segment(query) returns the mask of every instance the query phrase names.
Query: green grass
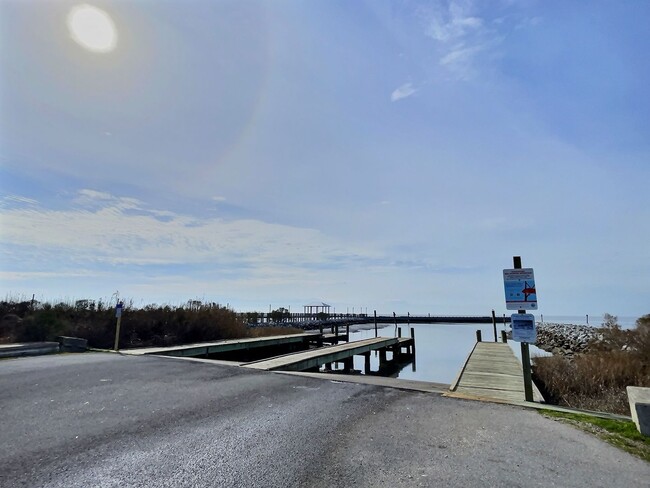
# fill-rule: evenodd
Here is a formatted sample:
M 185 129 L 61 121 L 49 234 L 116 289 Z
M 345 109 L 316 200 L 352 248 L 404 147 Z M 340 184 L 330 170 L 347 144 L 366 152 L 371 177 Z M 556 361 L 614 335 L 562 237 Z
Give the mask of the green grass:
M 639 433 L 635 425 L 632 421 L 602 418 L 589 415 L 560 412 L 547 410 L 540 411 L 544 416 L 562 421 L 595 435 L 601 439 L 627 452 L 650 463 L 650 438 Z

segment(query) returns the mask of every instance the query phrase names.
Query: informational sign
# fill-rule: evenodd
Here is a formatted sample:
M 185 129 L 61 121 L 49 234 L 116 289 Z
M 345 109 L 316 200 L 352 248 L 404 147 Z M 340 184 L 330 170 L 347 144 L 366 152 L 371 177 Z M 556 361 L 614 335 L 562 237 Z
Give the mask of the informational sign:
M 116 318 L 120 318 L 122 314 L 123 307 L 123 303 L 121 302 L 119 302 L 116 306 L 115 316 Z
M 506 305 L 507 310 L 537 310 L 537 299 L 533 268 L 522 268 L 520 269 L 504 269 L 503 272 L 505 293 Z
M 512 314 L 511 317 L 512 339 L 519 342 L 534 343 L 536 342 L 536 329 L 535 318 L 533 314 Z

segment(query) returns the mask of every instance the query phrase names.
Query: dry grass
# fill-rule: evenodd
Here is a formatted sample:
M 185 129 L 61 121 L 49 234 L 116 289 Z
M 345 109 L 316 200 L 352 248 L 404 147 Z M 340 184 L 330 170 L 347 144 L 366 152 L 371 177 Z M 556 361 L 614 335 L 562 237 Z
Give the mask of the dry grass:
M 624 331 L 614 327 L 606 331 L 604 341 L 589 352 L 577 355 L 572 359 L 561 356 L 534 358 L 534 370 L 535 382 L 544 391 L 547 402 L 574 408 L 630 415 L 626 387 L 631 385 L 635 386 L 650 387 L 650 316 L 645 316 L 638 320 L 636 329 Z

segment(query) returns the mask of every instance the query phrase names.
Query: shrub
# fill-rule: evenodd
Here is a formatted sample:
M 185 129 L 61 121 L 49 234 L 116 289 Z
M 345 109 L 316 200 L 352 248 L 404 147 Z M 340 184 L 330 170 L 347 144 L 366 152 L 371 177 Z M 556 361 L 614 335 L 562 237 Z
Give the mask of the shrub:
M 20 342 L 27 342 L 50 341 L 54 340 L 57 336 L 62 334 L 66 329 L 67 325 L 62 316 L 54 309 L 49 309 L 38 310 L 34 313 L 26 317 L 22 322 L 22 326 L 17 331 L 16 339 Z
M 234 311 L 216 304 L 204 304 L 192 299 L 183 307 L 149 305 L 139 309 L 134 308 L 131 302 L 126 304 L 122 317 L 121 325 L 120 348 L 151 346 L 161 346 L 232 338 L 249 337 L 249 332 L 243 320 Z M 112 348 L 114 344 L 116 321 L 113 308 L 100 301 L 80 300 L 71 305 L 62 302 L 52 305 L 48 303 L 40 304 L 33 311 L 30 302 L 13 303 L 9 302 L 1 302 L 0 309 L 5 312 L 3 317 L 10 315 L 17 318 L 11 321 L 14 333 L 7 333 L 5 340 L 32 341 L 42 341 L 53 340 L 60 335 L 68 335 L 87 339 L 90 346 L 98 348 Z
M 591 410 L 596 410 L 629 415 L 629 407 L 626 390 L 627 385 L 650 387 L 650 314 L 637 320 L 636 328 L 631 330 L 621 330 L 615 320 L 604 320 L 603 340 L 588 352 L 576 355 L 572 360 L 563 356 L 542 357 L 534 358 L 534 370 L 535 380 L 545 392 L 549 402 L 570 407 Z

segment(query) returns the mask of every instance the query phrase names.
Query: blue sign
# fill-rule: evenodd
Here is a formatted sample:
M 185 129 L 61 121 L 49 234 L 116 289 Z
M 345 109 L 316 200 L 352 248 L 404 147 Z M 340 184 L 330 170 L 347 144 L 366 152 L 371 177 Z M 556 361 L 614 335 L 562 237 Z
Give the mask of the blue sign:
M 115 316 L 116 318 L 120 318 L 122 313 L 123 307 L 123 302 L 119 302 L 118 304 L 117 302 Z
M 503 269 L 506 306 L 507 310 L 536 310 L 538 306 L 537 301 L 536 289 L 533 268 L 523 268 L 521 269 Z

